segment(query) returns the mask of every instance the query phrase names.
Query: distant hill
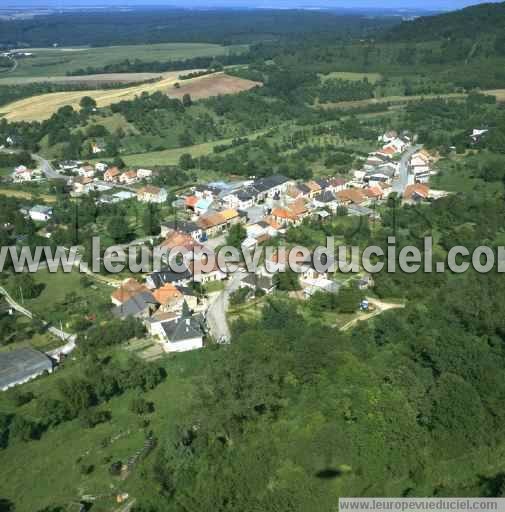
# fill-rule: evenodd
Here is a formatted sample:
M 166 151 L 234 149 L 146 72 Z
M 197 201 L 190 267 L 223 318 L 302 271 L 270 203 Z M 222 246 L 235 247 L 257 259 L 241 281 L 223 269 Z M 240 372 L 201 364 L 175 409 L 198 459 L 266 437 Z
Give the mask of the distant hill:
M 488 3 L 470 7 L 461 10 L 434 16 L 423 16 L 412 21 L 404 22 L 392 28 L 385 37 L 390 41 L 403 42 L 424 42 L 436 40 L 461 39 L 499 38 L 505 44 L 503 37 L 505 33 L 505 2 L 503 3 Z M 502 52 L 505 53 L 505 47 Z

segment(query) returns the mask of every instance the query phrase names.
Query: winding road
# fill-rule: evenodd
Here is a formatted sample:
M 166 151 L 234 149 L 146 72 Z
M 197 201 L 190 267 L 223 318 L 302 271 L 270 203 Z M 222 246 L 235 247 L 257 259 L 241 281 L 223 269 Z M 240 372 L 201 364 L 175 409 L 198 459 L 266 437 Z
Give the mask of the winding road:
M 59 179 L 68 180 L 68 176 L 65 176 L 55 171 L 51 164 L 47 160 L 36 154 L 32 154 L 32 158 L 39 163 L 41 169 L 45 176 L 49 179 Z

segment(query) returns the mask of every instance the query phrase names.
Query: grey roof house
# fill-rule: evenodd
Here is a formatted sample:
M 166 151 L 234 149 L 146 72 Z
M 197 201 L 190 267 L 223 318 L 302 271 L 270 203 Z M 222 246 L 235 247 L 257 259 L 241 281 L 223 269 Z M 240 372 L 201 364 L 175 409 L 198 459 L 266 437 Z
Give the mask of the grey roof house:
M 165 339 L 164 348 L 166 352 L 181 352 L 198 349 L 203 347 L 203 332 L 201 316 L 183 316 L 174 320 L 162 323 L 161 326 L 162 332 Z
M 149 317 L 159 304 L 154 297 L 152 293 L 148 292 L 142 292 L 135 295 L 121 305 L 115 307 L 112 311 L 113 316 L 117 318 L 124 319 L 128 317 L 141 318 Z
M 182 272 L 175 272 L 171 270 L 162 270 L 155 272 L 151 273 L 146 279 L 146 283 L 148 287 L 152 289 L 159 288 L 168 283 L 182 286 L 189 283 L 192 279 L 192 274 L 186 267 L 186 270 Z
M 4 391 L 10 388 L 27 382 L 45 373 L 52 373 L 53 369 L 53 361 L 43 353 L 30 348 L 21 348 L 19 349 L 0 353 L 0 390 Z

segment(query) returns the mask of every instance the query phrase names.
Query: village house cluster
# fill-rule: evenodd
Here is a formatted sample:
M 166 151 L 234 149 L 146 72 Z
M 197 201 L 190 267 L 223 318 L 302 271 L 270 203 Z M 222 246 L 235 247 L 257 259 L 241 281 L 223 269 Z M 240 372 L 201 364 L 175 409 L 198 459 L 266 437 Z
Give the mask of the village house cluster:
M 112 293 L 113 315 L 121 319 L 133 317 L 143 321 L 151 337 L 159 340 L 166 352 L 188 351 L 202 347 L 208 330 L 207 314 L 210 304 L 204 288 L 211 284 L 229 279 L 228 275 L 216 266 L 204 272 L 196 271 L 193 248 L 213 252 L 220 246 L 225 245 L 227 236 L 234 225 L 243 224 L 245 237 L 241 242 L 243 251 L 252 251 L 257 246 L 286 233 L 289 228 L 298 226 L 308 217 L 323 221 L 335 215 L 361 216 L 376 219 L 380 218 L 377 206 L 394 192 L 406 202 L 424 201 L 430 198 L 429 180 L 435 159 L 408 135 L 389 131 L 379 138 L 381 148 L 369 154 L 359 170 L 351 170 L 346 177 L 332 176 L 299 182 L 279 174 L 240 181 L 220 181 L 196 185 L 179 194 L 172 204 L 175 214 L 171 221 L 162 223 L 160 237 L 151 241 L 168 250 L 183 247 L 192 255 L 184 258 L 184 272 L 173 272 L 166 261 L 166 269 L 126 280 Z M 61 162 L 58 171 L 69 177 L 68 183 L 76 196 L 96 191 L 98 203 L 111 203 L 132 199 L 147 203 L 167 204 L 167 191 L 150 183 L 156 172 L 148 169 L 123 170 L 101 163 Z M 287 262 L 276 254 L 273 272 L 266 261 L 252 274 L 243 273 L 238 288 L 248 288 L 253 293 L 271 293 L 276 287 L 275 273 L 286 269 Z M 308 298 L 317 291 L 338 293 L 340 285 L 326 273 L 320 274 L 308 260 L 298 270 L 302 297 Z M 51 207 L 36 205 L 24 212 L 35 221 L 46 222 L 52 217 Z M 18 167 L 14 172 L 20 182 L 34 172 Z M 366 278 L 359 282 L 360 287 L 370 287 L 370 281 Z

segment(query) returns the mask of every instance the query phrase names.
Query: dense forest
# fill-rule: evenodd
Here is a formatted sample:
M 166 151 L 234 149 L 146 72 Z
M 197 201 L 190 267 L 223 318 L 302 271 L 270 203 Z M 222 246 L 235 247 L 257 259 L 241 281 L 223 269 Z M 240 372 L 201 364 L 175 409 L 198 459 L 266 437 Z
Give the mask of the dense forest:
M 25 20 L 0 21 L 0 45 L 46 47 L 55 44 L 73 46 L 82 45 L 105 46 L 109 45 L 172 42 L 207 42 L 223 44 L 249 43 L 267 39 L 294 38 L 303 34 L 316 34 L 330 39 L 360 36 L 397 23 L 398 17 L 370 17 L 366 15 L 341 13 L 266 9 L 243 12 L 234 10 L 194 11 L 171 9 L 146 9 L 130 11 L 67 12 Z
M 387 34 L 387 38 L 391 40 L 416 42 L 440 39 L 465 39 L 469 37 L 476 38 L 483 36 L 489 36 L 498 35 L 503 42 L 503 31 L 505 24 L 505 3 L 484 3 L 486 4 L 472 6 L 461 10 L 436 16 L 422 17 L 395 27 Z M 501 51 L 505 51 L 502 46 Z

